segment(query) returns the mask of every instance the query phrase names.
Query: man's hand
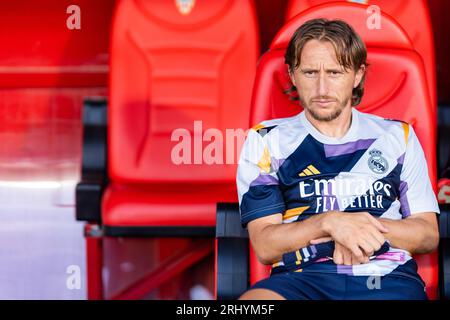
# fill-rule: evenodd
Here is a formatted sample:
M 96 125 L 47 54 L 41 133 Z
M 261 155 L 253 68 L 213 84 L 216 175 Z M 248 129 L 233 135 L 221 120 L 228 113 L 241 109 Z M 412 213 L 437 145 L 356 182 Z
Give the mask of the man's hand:
M 369 262 L 369 257 L 365 254 L 362 262 L 348 249 L 344 246 L 337 242 L 335 242 L 335 247 L 333 255 L 333 259 L 334 263 L 338 264 L 351 265 L 360 264 Z M 317 244 L 326 242 L 334 240 L 330 237 L 324 237 L 317 239 L 311 240 L 310 244 Z
M 336 247 L 334 255 L 335 263 L 339 264 L 340 261 L 346 262 L 353 261 L 357 263 L 367 263 L 368 257 L 372 256 L 374 252 L 380 249 L 385 240 L 383 233 L 387 233 L 388 229 L 384 227 L 382 223 L 367 212 L 355 213 L 347 213 L 335 211 L 329 213 L 324 223 L 324 229 L 335 242 Z M 316 244 L 315 240 L 311 240 L 311 244 Z
M 337 264 L 351 265 L 368 263 L 369 261 L 369 256 L 363 254 L 362 258 L 360 257 L 355 256 L 351 251 L 344 246 L 339 243 L 340 242 L 335 242 L 335 248 L 333 256 L 333 261 Z

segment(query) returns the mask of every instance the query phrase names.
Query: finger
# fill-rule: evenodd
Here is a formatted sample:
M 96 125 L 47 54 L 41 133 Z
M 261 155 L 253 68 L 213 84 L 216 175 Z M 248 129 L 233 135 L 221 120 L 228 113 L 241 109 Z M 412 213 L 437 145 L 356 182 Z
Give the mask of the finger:
M 342 252 L 344 261 L 344 265 L 352 265 L 352 253 L 348 250 L 345 248 L 343 248 Z
M 369 213 L 367 213 L 367 215 L 372 224 L 379 230 L 382 232 L 387 233 L 388 231 L 388 230 L 379 220 L 374 217 Z
M 374 232 L 369 232 L 366 236 L 366 240 L 369 242 L 372 247 L 374 252 L 380 249 L 384 241 L 382 241 L 380 242 L 376 234 L 381 234 L 376 230 L 372 231 Z
M 372 229 L 370 233 L 372 236 L 377 242 L 380 246 L 381 247 L 386 240 L 385 236 L 381 233 L 375 228 L 376 229 Z M 379 249 L 378 247 L 377 251 Z
M 361 239 L 357 242 L 359 247 L 363 250 L 363 254 L 367 256 L 371 256 L 373 254 L 374 250 L 373 246 L 371 244 L 366 238 L 369 236 L 365 235 L 364 238 Z M 362 263 L 362 260 L 361 261 Z
M 352 255 L 351 253 L 352 265 L 362 264 L 361 263 L 353 254 Z
M 341 251 L 339 246 L 337 245 L 336 244 L 333 256 L 333 260 L 335 264 L 343 264 L 343 260 L 342 251 Z
M 330 237 L 324 237 L 320 238 L 314 239 L 310 241 L 310 244 L 318 244 L 330 241 L 333 239 Z
M 336 242 L 336 249 L 335 249 L 340 257 L 341 257 L 342 264 L 347 265 L 352 265 L 353 263 L 352 259 L 353 255 L 351 250 L 350 250 L 345 246 L 341 244 Z
M 364 258 L 362 262 L 359 262 L 357 258 L 356 257 L 352 255 L 353 264 L 364 264 L 369 262 L 370 261 L 368 256 L 364 256 Z
M 349 247 L 349 248 L 353 254 L 357 259 L 359 261 L 363 261 L 364 255 L 362 251 L 361 250 L 358 245 L 354 244 Z

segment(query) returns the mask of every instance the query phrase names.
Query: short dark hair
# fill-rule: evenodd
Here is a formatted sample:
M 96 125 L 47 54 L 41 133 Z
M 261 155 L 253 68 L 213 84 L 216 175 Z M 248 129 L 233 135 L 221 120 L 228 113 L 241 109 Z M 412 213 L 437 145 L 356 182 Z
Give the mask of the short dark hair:
M 321 18 L 310 20 L 306 22 L 295 31 L 288 45 L 285 55 L 285 62 L 288 66 L 290 74 L 300 65 L 301 53 L 306 43 L 310 40 L 328 41 L 333 45 L 338 61 L 345 69 L 352 68 L 355 72 L 359 69 L 361 65 L 368 66 L 367 59 L 367 50 L 365 45 L 360 37 L 349 24 L 342 20 L 331 20 Z M 365 75 L 363 75 L 360 83 L 357 87 L 353 89 L 351 105 L 355 106 L 360 103 L 364 92 L 364 87 Z M 292 88 L 286 91 L 288 93 L 296 90 L 295 85 Z

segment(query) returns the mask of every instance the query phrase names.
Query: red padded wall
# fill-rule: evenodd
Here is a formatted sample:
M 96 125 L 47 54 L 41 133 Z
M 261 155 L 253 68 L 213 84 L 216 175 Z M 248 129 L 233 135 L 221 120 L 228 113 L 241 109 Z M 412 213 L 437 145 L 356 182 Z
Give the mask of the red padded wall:
M 1 1 L 0 8 L 0 41 L 2 45 L 0 56 L 0 180 L 51 180 L 74 179 L 78 177 L 81 151 L 81 113 L 83 97 L 95 95 L 106 96 L 107 90 L 109 27 L 114 2 L 109 0 L 88 0 L 34 1 L 21 0 L 17 1 Z M 80 9 L 80 30 L 71 30 L 67 28 L 66 22 L 70 15 L 66 9 L 71 5 L 78 5 Z

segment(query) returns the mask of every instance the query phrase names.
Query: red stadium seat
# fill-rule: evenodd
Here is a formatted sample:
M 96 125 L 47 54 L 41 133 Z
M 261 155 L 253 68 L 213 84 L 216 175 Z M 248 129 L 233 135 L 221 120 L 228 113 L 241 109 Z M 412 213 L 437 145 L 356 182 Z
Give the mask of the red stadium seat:
M 158 0 L 118 1 L 112 26 L 110 88 L 108 112 L 108 154 L 107 161 L 109 182 L 101 202 L 101 220 L 106 235 L 115 236 L 209 237 L 208 241 L 213 243 L 217 202 L 236 202 L 235 173 L 239 146 L 232 150 L 224 145 L 227 141 L 226 129 L 248 129 L 251 94 L 259 51 L 258 28 L 253 1 L 219 1 L 199 0 L 190 2 Z M 181 140 L 188 144 L 182 156 L 187 156 L 185 163 L 177 164 L 173 153 Z M 216 144 L 215 163 L 211 164 L 203 156 L 211 142 Z M 229 152 L 235 153 L 231 160 Z
M 252 101 L 251 124 L 259 123 L 263 120 L 294 115 L 301 111 L 297 103 L 290 101 L 283 91 L 291 86 L 284 60 L 284 53 L 289 40 L 296 29 L 308 20 L 320 17 L 331 19 L 339 18 L 350 23 L 361 36 L 365 42 L 368 50 L 368 61 L 370 65 L 367 72 L 364 96 L 358 110 L 379 115 L 388 118 L 392 118 L 406 121 L 412 124 L 423 147 L 427 159 L 430 178 L 436 192 L 436 157 L 435 153 L 436 133 L 436 109 L 431 103 L 428 93 L 428 87 L 425 69 L 420 56 L 416 51 L 412 42 L 397 22 L 382 12 L 381 20 L 382 28 L 377 30 L 369 30 L 366 26 L 366 20 L 367 16 L 365 7 L 350 3 L 334 3 L 314 7 L 298 15 L 287 23 L 279 32 L 273 41 L 269 50 L 262 58 L 259 64 L 256 77 Z M 426 283 L 428 296 L 433 299 L 437 297 L 438 281 L 438 271 L 437 252 L 416 257 L 419 267 L 419 272 Z M 250 280 L 252 284 L 268 275 L 269 267 L 260 264 L 252 252 L 250 259 Z
M 216 184 L 210 187 L 227 199 L 226 193 L 234 193 L 235 164 L 208 165 L 200 158 L 200 164 L 195 162 L 197 147 L 192 150 L 191 164 L 175 164 L 171 154 L 178 141 L 171 141 L 171 136 L 176 129 L 184 129 L 190 133 L 193 146 L 209 128 L 218 129 L 225 135 L 225 129 L 247 128 L 251 91 L 258 52 L 257 28 L 253 5 L 251 1 L 196 1 L 191 13 L 182 15 L 173 2 L 161 1 L 122 1 L 117 9 L 112 32 L 110 89 L 108 163 L 112 189 L 103 202 L 103 218 L 106 226 L 134 225 L 146 225 L 154 218 L 162 225 L 161 216 L 169 216 L 163 213 L 152 214 L 151 191 L 146 199 L 148 203 L 146 218 L 128 212 L 129 221 L 119 220 L 110 208 L 121 191 L 115 185 L 146 184 L 162 190 L 166 185 L 167 207 L 176 202 L 182 192 L 192 193 L 185 201 L 215 203 L 215 197 L 205 198 L 201 186 Z M 204 221 L 202 225 L 215 225 L 214 210 L 199 213 Z M 132 198 L 118 197 L 123 200 L 119 206 L 125 211 L 135 212 Z M 202 121 L 202 132 L 194 132 L 194 121 Z M 168 217 L 167 225 L 182 225 Z M 226 164 L 225 151 L 220 159 Z M 208 141 L 201 141 L 202 150 Z M 225 139 L 221 146 L 225 149 Z
M 372 5 L 377 5 L 381 11 L 393 17 L 402 27 L 410 39 L 414 48 L 421 56 L 425 65 L 426 77 L 430 94 L 432 107 L 437 108 L 436 77 L 436 70 L 433 31 L 427 0 L 402 1 L 382 0 L 341 0 L 341 2 L 351 2 L 361 4 L 366 8 Z M 297 14 L 314 6 L 326 3 L 336 2 L 336 0 L 290 0 L 287 7 L 286 18 L 288 20 Z M 365 16 L 369 17 L 370 13 Z
M 228 128 L 246 128 L 248 121 L 248 111 L 254 72 L 258 52 L 256 19 L 251 1 L 196 1 L 191 13 L 183 16 L 177 9 L 174 1 L 123 1 L 118 7 L 112 32 L 109 131 L 109 171 L 111 179 L 116 183 L 194 183 L 229 182 L 234 180 L 235 165 L 178 165 L 173 163 L 171 152 L 176 143 L 171 140 L 172 132 L 180 127 L 189 130 L 194 139 L 194 121 L 203 120 L 203 132 L 212 127 L 224 131 Z

